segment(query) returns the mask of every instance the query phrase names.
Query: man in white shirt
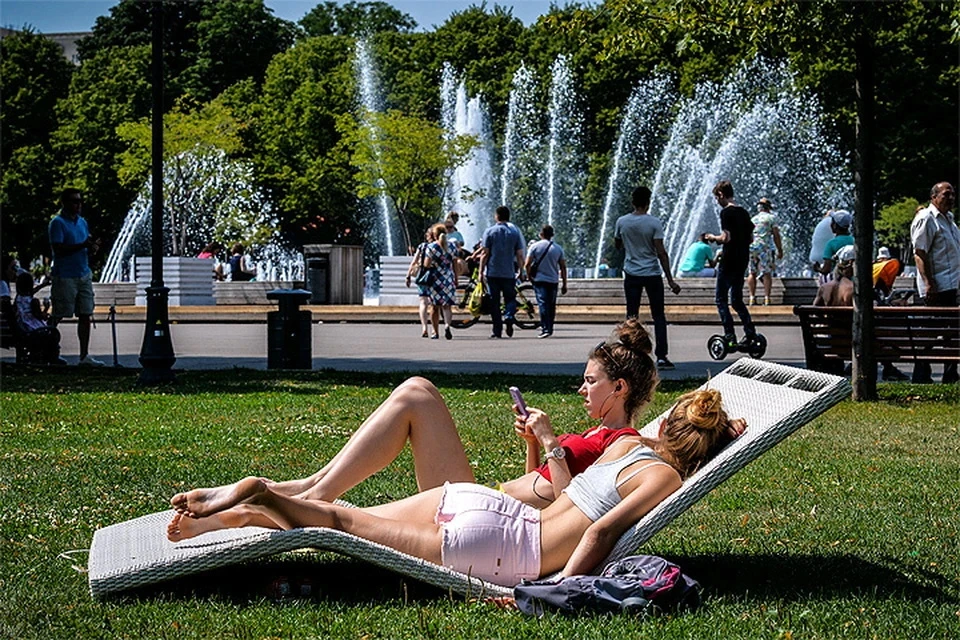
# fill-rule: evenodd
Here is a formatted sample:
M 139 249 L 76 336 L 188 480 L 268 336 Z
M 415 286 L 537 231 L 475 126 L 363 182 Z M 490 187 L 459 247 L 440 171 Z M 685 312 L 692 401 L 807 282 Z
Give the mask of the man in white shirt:
M 911 225 L 911 237 L 917 269 L 917 285 L 919 294 L 926 306 L 947 307 L 960 307 L 958 296 L 960 289 L 960 231 L 950 210 L 957 198 L 954 186 L 947 182 L 940 182 L 931 189 L 931 204 L 917 213 Z M 914 367 L 913 382 L 932 382 L 929 363 L 919 362 Z M 957 363 L 945 363 L 942 383 L 958 383 L 958 372 Z

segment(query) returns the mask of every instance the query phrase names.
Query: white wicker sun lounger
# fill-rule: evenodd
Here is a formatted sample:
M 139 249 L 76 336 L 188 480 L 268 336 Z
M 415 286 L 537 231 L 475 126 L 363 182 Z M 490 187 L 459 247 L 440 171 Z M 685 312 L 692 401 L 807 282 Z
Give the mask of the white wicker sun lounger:
M 175 544 L 166 540 L 165 533 L 173 511 L 163 511 L 100 529 L 94 535 L 89 558 L 89 582 L 92 595 L 98 597 L 278 553 L 308 548 L 335 551 L 451 591 L 472 596 L 512 594 L 512 589 L 492 584 L 430 563 L 346 533 L 323 528 L 304 528 L 282 531 L 253 527 L 212 532 Z M 629 555 L 672 520 L 729 477 L 803 425 L 849 395 L 849 382 L 839 377 L 743 358 L 712 379 L 706 386 L 720 390 L 729 415 L 747 419 L 749 430 L 725 449 L 679 489 L 622 536 L 607 561 Z M 655 435 L 660 416 L 643 429 L 644 434 Z

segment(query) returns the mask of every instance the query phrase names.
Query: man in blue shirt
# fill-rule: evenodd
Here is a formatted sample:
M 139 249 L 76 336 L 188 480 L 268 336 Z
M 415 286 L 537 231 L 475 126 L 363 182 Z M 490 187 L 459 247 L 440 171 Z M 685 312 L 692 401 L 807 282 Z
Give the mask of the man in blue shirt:
M 88 352 L 90 335 L 91 318 L 94 310 L 94 296 L 91 272 L 88 261 L 88 252 L 95 253 L 99 248 L 99 241 L 91 238 L 85 219 L 80 216 L 83 199 L 79 189 L 67 188 L 61 194 L 61 212 L 50 221 L 48 232 L 53 256 L 51 296 L 52 308 L 51 323 L 54 327 L 64 318 L 78 316 L 77 328 L 79 344 L 79 365 L 103 367 L 104 363 L 91 357 Z
M 512 338 L 514 320 L 516 309 L 516 281 L 517 269 L 524 264 L 524 250 L 523 239 L 518 229 L 509 222 L 510 210 L 504 206 L 496 208 L 494 225 L 486 229 L 481 239 L 482 251 L 479 269 L 482 280 L 488 288 L 492 303 L 491 313 L 493 326 L 492 338 L 501 338 L 504 321 L 506 324 L 506 335 Z M 504 301 L 504 309 L 501 317 L 501 294 Z

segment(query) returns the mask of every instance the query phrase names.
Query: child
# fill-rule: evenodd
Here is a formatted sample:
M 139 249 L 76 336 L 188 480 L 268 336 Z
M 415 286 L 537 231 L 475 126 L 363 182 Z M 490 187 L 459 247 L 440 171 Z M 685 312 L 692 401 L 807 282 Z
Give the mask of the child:
M 35 289 L 34 279 L 31 273 L 25 271 L 18 274 L 16 281 L 16 294 L 15 307 L 18 326 L 28 344 L 29 352 L 38 354 L 44 363 L 65 365 L 66 361 L 60 358 L 60 333 L 56 328 L 48 325 L 47 320 L 49 316 L 46 310 L 41 308 L 40 302 L 34 296 Z

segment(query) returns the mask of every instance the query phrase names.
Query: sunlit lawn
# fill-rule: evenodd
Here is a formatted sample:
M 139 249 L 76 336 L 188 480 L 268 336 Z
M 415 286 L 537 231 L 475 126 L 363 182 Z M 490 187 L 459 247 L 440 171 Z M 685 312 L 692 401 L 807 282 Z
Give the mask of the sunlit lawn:
M 275 478 L 304 476 L 330 457 L 402 376 L 319 372 L 295 374 L 251 371 L 181 372 L 176 386 L 162 391 L 136 388 L 136 373 L 107 371 L 75 380 L 73 371 L 53 374 L 4 366 L 0 385 L 0 637 L 21 638 L 483 638 L 490 637 L 639 638 L 960 638 L 960 388 L 939 386 L 881 385 L 882 401 L 866 404 L 842 403 L 744 470 L 669 526 L 640 551 L 672 558 L 705 587 L 705 605 L 691 614 L 644 620 L 620 616 L 530 619 L 451 595 L 354 561 L 320 553 L 292 554 L 169 584 L 102 603 L 90 597 L 84 572 L 87 550 L 96 528 L 165 508 L 169 496 L 184 488 L 218 484 L 253 473 Z M 434 376 L 452 408 L 481 483 L 515 476 L 523 471 L 523 449 L 512 434 L 508 395 L 501 379 L 485 376 Z M 564 431 L 587 428 L 573 377 L 531 377 L 520 381 L 531 404 L 547 409 Z M 411 461 L 407 456 L 345 497 L 361 506 L 401 496 L 414 490 Z M 279 579 L 313 583 L 312 598 L 277 599 L 272 585 Z M 665 383 L 649 416 L 696 383 Z

